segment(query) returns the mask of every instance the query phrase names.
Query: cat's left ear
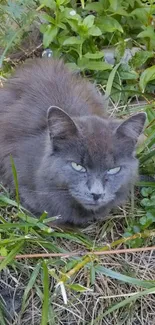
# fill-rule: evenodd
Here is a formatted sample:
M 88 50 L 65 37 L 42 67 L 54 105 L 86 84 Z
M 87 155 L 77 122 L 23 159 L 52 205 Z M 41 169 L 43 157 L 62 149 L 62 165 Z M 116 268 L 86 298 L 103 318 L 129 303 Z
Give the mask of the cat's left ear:
M 47 113 L 47 121 L 50 135 L 51 139 L 58 139 L 56 140 L 68 139 L 77 134 L 77 128 L 72 118 L 63 110 L 56 106 L 50 106 Z
M 132 116 L 119 125 L 115 131 L 116 136 L 119 137 L 126 137 L 130 138 L 134 141 L 137 142 L 138 138 L 142 132 L 143 130 L 146 119 L 146 113 L 142 112 Z

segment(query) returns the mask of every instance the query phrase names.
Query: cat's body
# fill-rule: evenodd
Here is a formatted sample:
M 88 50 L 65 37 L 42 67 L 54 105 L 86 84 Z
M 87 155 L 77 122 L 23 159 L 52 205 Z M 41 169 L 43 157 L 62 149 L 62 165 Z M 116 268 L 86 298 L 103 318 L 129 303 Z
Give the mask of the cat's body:
M 133 154 L 137 139 L 143 128 L 145 117 L 143 113 L 138 114 L 122 124 L 118 121 L 104 118 L 103 100 L 91 84 L 70 72 L 61 61 L 39 59 L 23 66 L 6 84 L 0 91 L 0 177 L 5 185 L 14 186 L 10 160 L 10 153 L 14 160 L 18 174 L 19 192 L 23 205 L 37 215 L 46 210 L 50 217 L 61 215 L 59 223 L 72 223 L 78 225 L 84 225 L 93 220 L 104 217 L 112 207 L 122 203 L 126 199 L 130 185 L 134 181 L 137 174 L 138 163 Z

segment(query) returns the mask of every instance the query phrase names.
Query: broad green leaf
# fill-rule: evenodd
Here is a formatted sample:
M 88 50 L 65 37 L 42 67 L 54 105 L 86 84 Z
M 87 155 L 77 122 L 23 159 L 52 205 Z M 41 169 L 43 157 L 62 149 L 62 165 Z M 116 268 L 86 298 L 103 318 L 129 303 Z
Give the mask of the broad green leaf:
M 105 275 L 118 280 L 124 282 L 132 284 L 143 287 L 144 288 L 150 288 L 154 286 L 155 282 L 155 281 L 149 281 L 139 280 L 139 279 L 128 276 L 104 267 L 99 265 L 95 267 L 96 272 L 101 273 Z
M 141 191 L 142 196 L 144 197 L 148 197 L 152 192 L 152 188 L 143 187 Z
M 145 90 L 145 88 L 148 83 L 149 82 L 153 80 L 155 80 L 155 65 L 153 66 L 148 68 L 144 70 L 145 71 L 141 74 L 140 78 L 139 85 L 143 93 Z
M 60 7 L 61 5 L 65 5 L 64 6 L 70 2 L 69 0 L 56 0 L 57 5 Z
M 67 8 L 67 7 L 63 10 L 62 15 L 62 17 L 67 19 L 68 21 L 71 20 L 76 20 L 79 24 L 82 20 L 81 17 L 76 12 L 73 8 Z
M 92 290 L 83 286 L 79 284 L 70 284 L 66 286 L 73 290 L 77 292 L 81 292 L 92 291 Z
M 88 34 L 94 36 L 98 36 L 102 35 L 102 33 L 99 27 L 95 26 L 93 26 L 88 30 Z
M 112 33 L 113 32 L 117 31 L 117 30 L 121 32 L 122 33 L 123 33 L 123 29 L 122 27 L 117 20 L 112 17 L 106 16 L 103 17 L 98 19 L 97 18 L 96 23 L 97 25 L 103 33 L 108 32 Z
M 41 268 L 41 263 L 38 263 L 35 267 L 31 275 L 28 283 L 25 289 L 23 296 L 22 302 L 22 306 L 21 309 L 23 313 L 24 311 L 26 306 L 25 305 L 28 295 L 35 283 L 38 276 L 39 272 Z
M 40 4 L 47 7 L 48 8 L 55 10 L 56 9 L 56 5 L 55 1 L 47 0 L 39 0 Z
M 86 7 L 85 8 L 86 10 L 91 11 L 96 11 L 98 13 L 102 12 L 103 10 L 104 12 L 104 8 L 103 4 L 102 4 L 99 2 L 93 2 L 91 3 L 87 3 Z
M 140 32 L 137 36 L 137 38 L 144 38 L 142 39 L 146 38 L 150 38 L 151 40 L 155 40 L 155 38 L 154 27 L 152 26 L 147 26 L 144 31 Z
M 117 0 L 109 0 L 110 4 L 110 6 L 113 10 L 114 12 L 118 10 L 117 9 L 119 6 L 119 1 Z
M 148 51 L 140 50 L 139 52 L 138 50 L 129 62 L 129 64 L 137 68 L 138 67 L 142 66 L 148 59 L 154 56 L 154 53 L 152 51 Z
M 0 248 L 0 255 L 6 257 L 8 254 L 7 249 L 5 247 L 1 247 L 3 248 Z
M 142 226 L 145 226 L 145 228 L 148 228 L 151 224 L 155 222 L 155 214 L 154 217 L 151 213 L 147 213 L 147 215 L 142 217 L 141 217 L 139 221 Z
M 90 59 L 99 59 L 103 57 L 104 57 L 104 52 L 102 51 L 98 51 L 94 53 L 87 52 L 84 56 L 85 58 Z
M 51 24 L 55 24 L 55 21 L 53 17 L 45 13 L 44 12 L 41 16 L 42 18 L 48 22 L 53 23 Z
M 134 17 L 138 18 L 138 20 L 144 24 L 146 24 L 148 20 L 149 16 L 149 8 L 137 8 L 131 12 L 130 15 L 132 16 L 136 16 Z
M 48 314 L 49 298 L 49 278 L 48 269 L 47 265 L 45 261 L 44 260 L 42 264 L 43 266 L 43 301 L 42 312 L 41 325 L 47 325 L 48 323 Z
M 88 15 L 85 19 L 84 17 L 83 24 L 83 25 L 87 27 L 88 29 L 92 27 L 93 26 L 95 17 L 92 15 Z
M 139 76 L 137 72 L 133 70 L 127 71 L 120 70 L 119 75 L 122 80 L 134 80 L 138 79 L 138 75 Z
M 112 65 L 109 64 L 105 62 L 97 61 L 91 61 L 85 58 L 84 58 L 80 60 L 79 58 L 78 62 L 78 66 L 79 66 L 81 70 L 94 70 L 99 71 L 110 70 L 112 69 Z
M 43 36 L 43 44 L 46 49 L 51 43 L 52 43 L 56 36 L 58 32 L 58 28 L 55 26 L 48 25 L 46 31 Z
M 72 36 L 74 37 L 70 37 L 66 39 L 65 40 L 63 43 L 63 45 L 69 45 L 80 44 L 84 41 L 82 40 L 78 37 Z

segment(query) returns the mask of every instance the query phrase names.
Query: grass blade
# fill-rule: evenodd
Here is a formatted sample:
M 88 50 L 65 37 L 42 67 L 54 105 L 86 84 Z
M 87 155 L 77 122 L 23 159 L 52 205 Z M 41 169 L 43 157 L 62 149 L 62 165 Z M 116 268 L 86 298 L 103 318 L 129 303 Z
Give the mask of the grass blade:
M 0 324 L 2 325 L 6 325 L 6 323 L 3 316 L 3 313 L 0 306 Z
M 38 276 L 39 272 L 41 268 L 41 263 L 38 263 L 34 269 L 32 273 L 29 281 L 25 289 L 23 297 L 22 305 L 21 309 L 21 313 L 25 312 L 24 311 L 26 306 L 25 305 L 28 295 L 30 291 L 34 285 Z
M 138 293 L 124 300 L 119 303 L 118 303 L 111 307 L 104 313 L 103 312 L 102 317 L 104 317 L 114 311 L 120 308 L 125 306 L 125 305 L 130 303 L 138 299 L 139 298 L 148 294 L 154 294 L 155 292 L 155 287 L 153 288 L 151 288 Z
M 14 178 L 15 187 L 16 195 L 16 199 L 18 206 L 18 210 L 19 208 L 20 201 L 19 197 L 19 193 L 18 180 L 17 171 L 15 166 L 14 161 L 11 155 L 10 157 L 11 163 L 13 176 Z
M 150 153 L 145 154 L 140 158 L 139 159 L 141 165 L 145 163 L 152 158 L 155 157 L 155 149 L 154 149 L 149 152 Z
M 132 284 L 146 288 L 150 288 L 154 286 L 155 285 L 155 281 L 147 281 L 143 280 L 143 281 L 136 278 L 131 277 L 120 273 L 104 267 L 99 265 L 100 266 L 96 266 L 95 269 L 96 272 L 101 273 L 105 275 L 114 279 L 115 279 L 119 280 L 123 282 Z
M 0 264 L 0 271 L 5 268 L 7 264 L 11 263 L 14 258 L 20 250 L 24 243 L 24 241 L 22 241 L 16 245 L 10 252 L 4 260 L 2 260 L 2 262 Z
M 48 314 L 49 298 L 49 279 L 48 268 L 46 263 L 44 260 L 43 265 L 43 284 L 44 288 L 43 297 L 43 301 L 42 314 L 41 325 L 47 325 L 48 323 Z

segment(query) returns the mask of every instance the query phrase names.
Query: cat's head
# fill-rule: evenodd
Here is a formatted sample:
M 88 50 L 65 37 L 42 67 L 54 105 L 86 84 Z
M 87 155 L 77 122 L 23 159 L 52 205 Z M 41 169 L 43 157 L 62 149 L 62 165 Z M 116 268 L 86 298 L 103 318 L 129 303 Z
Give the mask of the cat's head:
M 129 118 L 125 121 L 121 122 L 117 120 L 103 119 L 96 116 L 77 117 L 73 119 L 62 110 L 56 107 L 51 107 L 48 111 L 48 127 L 50 136 L 50 140 L 52 159 L 48 161 L 49 171 L 49 175 L 51 170 L 52 178 L 50 182 L 56 184 L 59 188 L 68 190 L 72 198 L 86 209 L 95 211 L 112 202 L 121 203 L 121 199 L 131 183 L 134 182 L 137 174 L 138 163 L 135 157 L 135 147 L 139 136 L 143 129 L 146 117 L 145 113 L 139 113 Z

